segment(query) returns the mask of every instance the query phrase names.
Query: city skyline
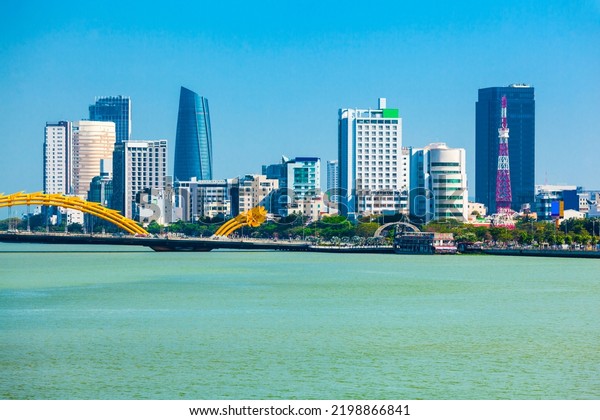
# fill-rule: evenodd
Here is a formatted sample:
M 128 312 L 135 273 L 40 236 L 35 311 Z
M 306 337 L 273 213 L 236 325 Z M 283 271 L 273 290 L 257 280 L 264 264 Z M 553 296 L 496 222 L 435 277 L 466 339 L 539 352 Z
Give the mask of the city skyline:
M 389 106 L 398 109 L 403 120 L 404 146 L 422 147 L 434 141 L 466 149 L 470 197 L 474 195 L 475 169 L 475 108 L 478 89 L 524 82 L 536 88 L 536 184 L 549 183 L 576 184 L 591 189 L 600 187 L 594 159 L 598 136 L 591 126 L 600 104 L 597 70 L 600 62 L 597 46 L 600 6 L 593 2 L 508 2 L 502 5 L 461 2 L 451 5 L 403 5 L 396 2 L 380 5 L 385 14 L 362 14 L 353 6 L 340 11 L 333 6 L 316 3 L 303 9 L 274 3 L 201 6 L 183 5 L 187 14 L 168 11 L 160 15 L 143 11 L 133 3 L 129 9 L 87 5 L 81 13 L 68 15 L 45 4 L 11 6 L 0 44 L 3 48 L 0 83 L 6 96 L 0 122 L 4 134 L 0 164 L 0 190 L 5 192 L 42 190 L 43 125 L 49 121 L 74 121 L 85 118 L 88 104 L 97 96 L 129 96 L 135 108 L 132 138 L 166 138 L 170 144 L 170 168 L 173 160 L 177 113 L 177 89 L 186 84 L 211 100 L 211 121 L 214 140 L 214 180 L 259 172 L 262 164 L 274 161 L 281 155 L 320 157 L 323 162 L 337 158 L 336 113 L 340 107 L 362 107 L 376 97 L 387 97 Z M 52 17 L 60 18 L 61 26 L 50 26 Z M 58 51 L 69 51 L 67 60 Z

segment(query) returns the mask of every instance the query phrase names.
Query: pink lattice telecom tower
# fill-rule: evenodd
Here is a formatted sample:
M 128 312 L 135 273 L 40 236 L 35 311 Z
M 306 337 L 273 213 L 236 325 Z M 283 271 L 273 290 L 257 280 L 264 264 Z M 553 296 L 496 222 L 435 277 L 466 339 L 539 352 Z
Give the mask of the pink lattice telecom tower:
M 498 163 L 496 182 L 496 193 L 495 197 L 496 203 L 496 213 L 509 213 L 512 201 L 512 197 L 510 176 L 509 153 L 508 143 L 509 135 L 509 130 L 507 126 L 507 98 L 503 95 L 501 105 L 501 126 L 498 130 L 499 134 Z

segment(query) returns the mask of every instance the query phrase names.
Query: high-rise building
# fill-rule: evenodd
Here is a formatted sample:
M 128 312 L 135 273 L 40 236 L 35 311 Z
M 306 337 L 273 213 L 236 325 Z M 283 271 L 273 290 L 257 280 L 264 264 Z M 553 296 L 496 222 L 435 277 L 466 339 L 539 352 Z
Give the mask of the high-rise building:
M 340 214 L 352 219 L 361 215 L 399 213 L 407 212 L 408 201 L 407 156 L 402 154 L 402 120 L 397 109 L 387 107 L 385 98 L 379 98 L 378 109 L 340 109 L 338 119 L 338 152 L 340 197 L 339 206 Z
M 314 157 L 297 157 L 287 162 L 286 163 L 286 188 L 288 188 L 288 193 L 293 195 L 294 200 L 301 200 L 310 197 L 314 197 L 320 193 L 320 158 Z
M 112 159 L 112 156 L 115 144 L 115 122 L 85 121 L 78 121 L 73 127 L 72 180 L 72 193 L 85 199 L 87 196 L 92 179 L 101 174 L 101 160 L 106 159 Z
M 127 217 L 137 219 L 139 215 L 136 203 L 136 195 L 146 189 L 164 189 L 167 175 L 167 140 L 136 141 L 130 140 L 116 145 L 113 156 L 113 207 Z
M 100 174 L 92 179 L 89 190 L 87 200 L 91 202 L 96 202 L 101 204 L 106 207 L 111 208 L 112 206 L 112 192 L 113 188 L 112 183 L 112 172 L 113 168 L 112 159 L 101 160 L 100 169 Z
M 174 169 L 174 181 L 188 181 L 195 177 L 198 180 L 212 180 L 212 140 L 209 108 L 207 99 L 184 87 L 181 86 L 176 136 Z
M 432 220 L 451 218 L 463 222 L 468 221 L 468 198 L 466 168 L 466 153 L 464 148 L 448 148 L 445 143 L 433 143 L 423 148 L 410 148 L 411 161 L 410 166 L 410 212 L 412 216 L 426 223 Z
M 44 150 L 44 177 L 43 181 L 45 194 L 71 194 L 72 182 L 72 123 L 64 120 L 56 123 L 46 123 L 45 131 Z
M 277 179 L 279 182 L 279 187 L 281 188 L 287 185 L 287 171 L 286 164 L 291 159 L 284 155 L 281 156 L 281 162 L 276 164 L 262 165 L 262 175 L 264 175 L 269 179 Z
M 314 157 L 298 157 L 291 159 L 283 155 L 280 164 L 263 165 L 261 173 L 269 179 L 274 179 L 278 180 L 278 187 L 277 196 L 271 209 L 275 213 L 285 216 L 298 211 L 298 205 L 302 206 L 302 202 L 307 200 L 311 202 L 314 197 L 320 197 L 321 190 L 320 181 L 320 158 Z
M 337 160 L 327 161 L 327 189 L 326 193 L 329 198 L 329 201 L 337 203 L 339 199 L 338 195 L 339 183 L 339 166 Z
M 281 216 L 287 216 L 293 213 L 308 215 L 311 219 L 318 220 L 322 201 L 321 197 L 320 178 L 320 158 L 314 157 L 297 157 L 294 159 L 286 162 L 286 174 L 285 189 L 280 188 L 278 202 L 284 206 L 280 211 Z M 312 207 L 313 211 L 307 211 Z
M 222 180 L 209 180 L 190 182 L 191 210 L 192 220 L 195 221 L 202 217 L 206 217 L 213 218 L 219 216 L 228 217 L 231 213 L 231 189 L 233 180 L 228 179 Z
M 120 95 L 118 96 L 95 97 L 95 104 L 89 106 L 89 119 L 92 121 L 111 121 L 115 123 L 116 143 L 124 141 L 130 140 L 131 136 L 131 99 Z
M 261 206 L 265 207 L 268 212 L 272 212 L 274 194 L 279 186 L 278 180 L 274 179 L 268 179 L 265 175 L 249 174 L 242 177 L 239 177 L 233 180 L 231 190 L 231 212 L 232 216 L 236 216 L 241 213 L 249 210 L 254 207 Z
M 227 218 L 231 216 L 231 210 L 232 206 L 231 197 L 233 184 L 238 181 L 237 179 L 209 180 L 196 180 L 194 177 L 192 180 L 179 182 L 177 184 L 175 196 L 177 200 L 176 215 L 181 220 L 197 222 L 202 218 L 212 218 L 220 216 Z
M 535 193 L 535 109 L 534 88 L 524 84 L 513 84 L 506 87 L 492 87 L 479 89 L 476 107 L 476 165 L 475 172 L 476 176 L 475 185 L 476 201 L 482 203 L 487 207 L 490 214 L 496 213 L 496 182 L 498 167 L 498 153 L 499 149 L 498 130 L 501 125 L 501 115 L 502 97 L 506 95 L 507 105 L 507 125 L 510 129 L 509 147 L 510 175 L 510 183 L 512 191 L 512 209 L 519 211 L 522 205 L 534 203 Z

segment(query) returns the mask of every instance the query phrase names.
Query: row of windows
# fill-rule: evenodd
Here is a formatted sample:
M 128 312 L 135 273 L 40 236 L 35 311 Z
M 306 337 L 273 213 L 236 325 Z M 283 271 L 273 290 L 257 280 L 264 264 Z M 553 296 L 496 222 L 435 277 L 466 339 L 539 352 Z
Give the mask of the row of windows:
M 463 204 L 438 204 L 437 207 L 440 208 L 463 208 Z
M 386 173 L 385 174 L 385 178 L 396 178 L 396 173 L 391 174 L 388 172 Z M 366 172 L 363 174 L 358 174 L 359 178 L 369 178 L 369 174 L 370 173 Z M 377 175 L 376 171 L 374 169 L 371 174 L 372 177 L 376 177 Z M 378 171 L 380 172 L 379 176 L 380 178 L 383 176 L 382 171 Z
M 384 146 L 383 139 L 381 139 L 379 143 L 373 142 L 368 142 L 368 139 L 364 139 L 366 140 L 364 144 L 361 141 L 357 142 L 357 147 L 359 148 L 363 147 L 363 146 L 367 148 L 370 147 L 376 147 L 383 148 Z M 398 146 L 397 142 L 391 143 L 389 139 L 386 139 L 385 146 L 387 148 L 394 147 L 398 147 Z
M 437 212 L 435 213 L 436 217 L 440 217 L 444 218 L 449 217 L 463 217 L 463 213 L 459 213 L 447 211 L 448 212 Z
M 371 137 L 370 139 L 372 142 L 377 141 L 383 142 L 384 140 L 387 142 L 392 141 L 397 142 L 397 137 Z M 357 137 L 357 141 L 369 141 L 369 137 Z
M 370 170 L 374 172 L 378 169 L 380 173 L 381 172 L 382 172 L 385 167 L 386 172 L 395 171 L 399 170 L 398 169 L 395 165 L 390 167 L 389 162 L 385 162 L 385 166 L 382 162 L 379 162 L 379 165 L 375 165 L 375 162 L 373 162 L 373 165 L 366 165 L 363 167 L 359 162 L 359 166 L 357 168 L 357 172 L 360 173 L 364 170 L 364 171 L 368 172 Z
M 364 155 L 364 160 L 367 161 L 369 160 L 371 156 L 373 160 L 384 159 L 384 157 L 386 161 L 393 160 L 393 161 L 397 161 L 397 156 L 395 155 L 386 154 L 385 156 L 377 154 L 374 155 Z M 363 155 L 358 155 L 357 158 L 357 163 L 359 164 L 363 163 L 360 161 L 363 160 Z M 404 163 L 404 166 L 406 166 L 406 163 Z
M 364 131 L 360 130 L 356 133 L 360 136 L 363 135 L 363 133 L 367 136 L 371 135 L 372 136 L 376 136 L 378 133 L 379 137 L 384 135 L 384 131 L 370 131 L 366 130 Z M 390 128 L 386 126 L 386 128 L 385 135 L 388 136 L 392 135 L 396 136 L 397 135 L 397 131 L 390 131 Z M 382 128 L 379 129 L 382 130 Z
M 433 162 L 432 161 L 431 166 L 460 166 L 460 163 L 456 162 Z
M 383 153 L 384 151 L 383 146 L 379 145 L 380 149 L 370 149 L 373 154 L 374 153 L 377 153 L 377 150 L 379 153 Z M 386 151 L 385 149 L 386 154 L 389 154 L 390 152 L 390 145 L 387 145 L 386 143 Z M 357 153 L 362 153 L 363 151 L 362 146 L 359 146 L 358 150 L 357 148 Z M 363 150 L 367 153 L 369 152 L 369 151 L 368 147 Z M 397 153 L 397 149 L 392 149 L 393 154 L 394 153 Z M 373 147 L 375 147 L 375 145 L 370 146 Z
M 357 123 L 360 124 L 391 124 L 395 125 L 398 124 L 399 120 L 397 119 L 387 119 L 383 120 L 367 119 L 357 119 Z
M 138 162 L 157 161 L 157 162 L 162 160 L 160 158 L 158 158 L 152 159 L 152 157 L 148 158 L 143 158 L 138 157 L 136 161 L 136 159 L 131 159 L 131 162 L 134 163 Z M 163 156 L 162 161 L 163 163 L 166 162 L 166 157 L 164 157 Z
M 161 185 L 158 183 L 160 182 L 155 182 L 153 186 L 152 183 L 134 183 L 130 184 L 130 189 L 132 190 L 136 190 L 136 191 L 140 190 L 144 188 L 152 187 L 152 186 L 156 187 L 160 187 Z
M 434 179 L 433 183 L 452 183 L 450 184 L 457 183 L 461 183 L 462 180 L 460 179 Z
M 397 184 L 394 179 L 392 183 L 389 179 L 382 180 L 384 179 L 379 179 L 377 180 L 373 180 L 369 182 L 368 180 L 364 180 L 363 184 L 362 182 L 362 186 L 363 188 L 367 188 L 371 185 L 379 184 L 383 184 L 385 181 L 385 184 L 393 184 L 395 187 Z
M 464 188 L 458 187 L 451 187 L 443 186 L 441 187 L 435 187 L 432 189 L 437 190 L 441 190 L 449 192 L 454 191 L 461 190 Z
M 436 195 L 436 198 L 439 200 L 462 200 L 462 196 L 459 194 L 457 195 Z

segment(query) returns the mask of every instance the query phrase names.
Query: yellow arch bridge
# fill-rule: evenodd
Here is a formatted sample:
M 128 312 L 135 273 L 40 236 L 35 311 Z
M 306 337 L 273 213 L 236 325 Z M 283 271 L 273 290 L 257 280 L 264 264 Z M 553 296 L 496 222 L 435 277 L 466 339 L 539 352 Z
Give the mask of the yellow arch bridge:
M 66 196 L 59 194 L 27 193 L 20 192 L 8 195 L 0 194 L 0 207 L 6 207 L 26 205 L 33 205 L 54 206 L 72 209 L 96 216 L 111 223 L 132 234 L 139 234 L 146 235 L 149 233 L 133 220 L 121 215 L 118 211 L 107 208 L 98 203 L 86 201 L 78 197 L 72 196 Z
M 60 194 L 28 193 L 19 192 L 10 195 L 0 194 L 0 207 L 7 207 L 27 205 L 32 205 L 55 206 L 77 210 L 98 217 L 111 223 L 131 234 L 149 235 L 147 231 L 133 220 L 121 215 L 118 211 L 107 208 L 96 202 L 89 202 L 78 197 L 74 196 L 65 196 Z M 259 206 L 242 213 L 222 225 L 215 234 L 215 236 L 227 237 L 236 230 L 244 226 L 256 227 L 263 223 L 267 217 L 267 212 L 264 207 Z

